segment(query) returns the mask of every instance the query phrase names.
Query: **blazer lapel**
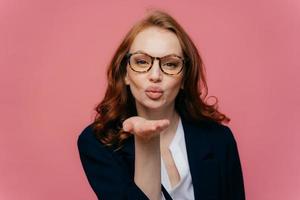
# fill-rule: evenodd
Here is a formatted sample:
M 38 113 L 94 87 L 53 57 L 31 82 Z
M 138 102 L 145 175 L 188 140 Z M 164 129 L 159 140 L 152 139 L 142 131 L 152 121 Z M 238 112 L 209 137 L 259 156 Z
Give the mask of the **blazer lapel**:
M 196 126 L 196 125 L 183 120 L 182 120 L 184 131 L 186 144 L 187 154 L 190 170 L 194 191 L 195 200 L 202 199 L 217 199 L 218 194 L 215 188 L 218 188 L 218 172 L 218 164 L 214 158 L 214 156 L 211 145 L 208 138 L 208 134 L 210 134 L 208 126 L 200 124 Z

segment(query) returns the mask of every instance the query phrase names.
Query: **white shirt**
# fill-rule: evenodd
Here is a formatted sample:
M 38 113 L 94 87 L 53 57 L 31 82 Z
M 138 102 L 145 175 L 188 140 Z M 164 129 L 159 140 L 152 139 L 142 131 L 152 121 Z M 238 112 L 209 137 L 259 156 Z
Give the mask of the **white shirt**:
M 162 184 L 166 189 L 172 198 L 174 200 L 194 200 L 194 192 L 192 182 L 188 161 L 185 141 L 184 132 L 182 124 L 181 119 L 179 119 L 178 126 L 175 135 L 170 144 L 169 149 L 174 160 L 174 162 L 178 171 L 180 176 L 180 181 L 172 189 L 166 168 L 162 158 L 161 156 L 161 180 Z M 164 196 L 162 194 L 162 200 L 165 200 Z

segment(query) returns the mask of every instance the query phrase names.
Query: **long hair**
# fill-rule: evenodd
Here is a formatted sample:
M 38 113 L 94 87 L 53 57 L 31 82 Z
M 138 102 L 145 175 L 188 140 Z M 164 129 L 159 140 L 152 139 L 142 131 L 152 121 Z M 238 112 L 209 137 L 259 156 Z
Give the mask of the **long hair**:
M 95 108 L 96 114 L 93 125 L 96 136 L 102 143 L 108 146 L 115 146 L 119 148 L 124 140 L 128 138 L 131 134 L 122 131 L 122 124 L 125 119 L 137 115 L 134 98 L 129 88 L 125 83 L 124 78 L 126 74 L 126 69 L 127 61 L 126 56 L 137 34 L 148 27 L 158 27 L 175 33 L 180 43 L 184 55 L 185 63 L 185 68 L 183 80 L 184 89 L 180 90 L 175 100 L 175 108 L 182 118 L 188 121 L 199 123 L 206 121 L 221 123 L 227 123 L 231 120 L 227 116 L 218 111 L 218 101 L 215 96 L 216 102 L 211 105 L 206 103 L 208 91 L 205 75 L 205 71 L 203 63 L 196 46 L 188 35 L 175 19 L 165 12 L 156 10 L 147 15 L 145 18 L 135 24 L 126 35 L 116 51 L 109 64 L 107 74 L 108 84 L 104 98 Z

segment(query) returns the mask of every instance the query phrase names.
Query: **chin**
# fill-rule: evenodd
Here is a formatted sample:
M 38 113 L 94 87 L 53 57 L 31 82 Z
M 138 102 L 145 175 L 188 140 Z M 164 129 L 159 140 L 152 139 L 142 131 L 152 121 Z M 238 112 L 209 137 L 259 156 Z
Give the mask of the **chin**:
M 166 106 L 166 102 L 162 101 L 149 101 L 151 102 L 146 102 L 143 104 L 142 105 L 148 109 L 154 109 L 152 110 L 160 109 Z
M 162 108 L 164 106 L 161 104 L 144 104 L 143 106 L 148 109 L 153 109 L 153 110 Z

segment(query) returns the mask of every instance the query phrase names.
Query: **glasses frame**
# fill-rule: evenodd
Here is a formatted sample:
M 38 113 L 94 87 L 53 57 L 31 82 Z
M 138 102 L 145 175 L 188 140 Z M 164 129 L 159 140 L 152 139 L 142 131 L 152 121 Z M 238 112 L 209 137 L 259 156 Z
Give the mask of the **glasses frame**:
M 136 72 L 141 73 L 145 73 L 149 71 L 150 71 L 153 66 L 154 60 L 158 59 L 157 60 L 159 61 L 159 65 L 160 69 L 164 74 L 171 75 L 177 75 L 182 72 L 183 69 L 185 64 L 185 60 L 181 57 L 177 55 L 173 54 L 168 55 L 161 57 L 154 57 L 144 52 L 138 51 L 137 52 L 131 53 L 127 53 L 126 55 L 127 61 L 131 69 Z M 178 58 L 182 60 L 182 66 L 179 72 L 174 74 L 171 74 L 164 71 L 161 65 L 161 59 L 168 57 L 171 57 L 169 56 L 173 56 Z M 151 59 L 151 64 L 149 68 L 145 71 L 138 71 L 134 69 L 133 68 L 130 63 L 130 59 L 132 55 L 136 55 L 134 54 L 143 54 L 150 57 Z

